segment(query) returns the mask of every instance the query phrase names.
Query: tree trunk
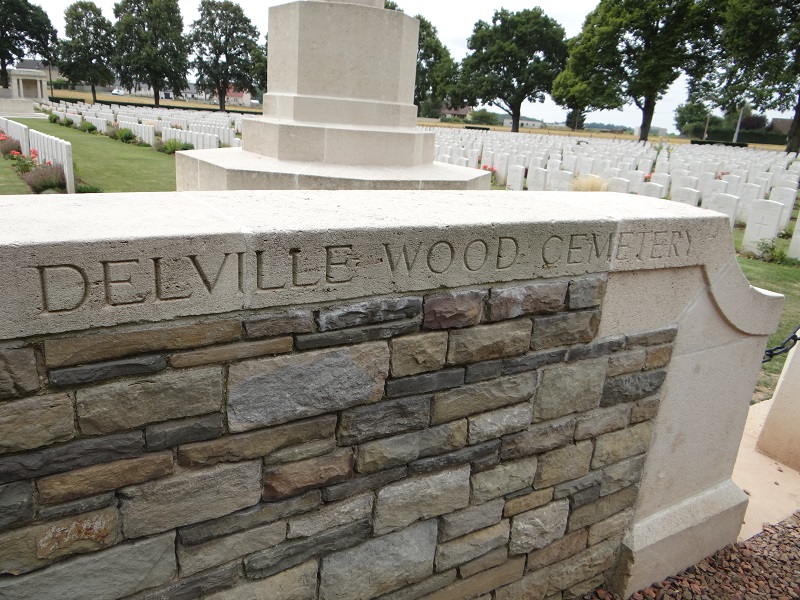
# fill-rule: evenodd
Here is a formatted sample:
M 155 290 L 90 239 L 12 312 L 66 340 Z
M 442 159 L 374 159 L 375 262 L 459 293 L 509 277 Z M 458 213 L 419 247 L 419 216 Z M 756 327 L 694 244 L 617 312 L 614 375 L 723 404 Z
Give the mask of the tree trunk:
M 9 78 L 7 68 L 7 63 L 5 59 L 0 59 L 0 87 L 8 89 L 10 85 Z
M 218 98 L 219 110 L 224 112 L 225 110 L 225 94 L 223 93 L 218 93 Z
M 647 141 L 649 136 L 656 103 L 656 94 L 645 96 L 644 106 L 642 109 L 642 114 L 643 116 L 640 131 L 639 141 Z
M 157 108 L 160 106 L 160 88 L 156 86 L 151 86 L 154 93 L 154 107 Z
M 789 131 L 787 143 L 786 152 L 800 152 L 800 95 L 799 95 L 797 104 L 795 110 L 794 118 L 791 127 Z
M 512 121 L 512 133 L 519 133 L 519 127 L 521 115 L 521 102 L 511 106 L 512 112 L 511 111 Z
M 97 103 L 96 92 L 96 87 L 94 83 L 92 83 L 91 86 L 92 99 L 92 103 L 95 104 Z

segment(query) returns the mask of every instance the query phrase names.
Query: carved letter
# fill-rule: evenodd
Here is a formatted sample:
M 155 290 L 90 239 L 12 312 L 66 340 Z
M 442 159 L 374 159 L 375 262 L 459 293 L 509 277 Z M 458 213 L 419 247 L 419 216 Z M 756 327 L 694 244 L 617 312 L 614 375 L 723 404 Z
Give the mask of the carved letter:
M 584 256 L 580 256 L 574 257 L 573 254 L 578 252 L 582 254 L 586 248 L 585 247 L 583 242 L 588 236 L 584 234 L 572 234 L 570 237 L 567 262 L 569 264 L 580 264 L 586 262 L 588 262 Z M 580 245 L 576 246 L 574 243 L 576 239 L 581 240 Z M 591 248 L 588 249 L 591 253 Z
M 517 242 L 514 238 L 504 237 L 500 237 L 498 245 L 497 266 L 497 270 L 505 270 L 513 266 L 518 256 L 518 246 Z M 513 251 L 509 251 L 509 255 L 505 253 L 505 246 L 513 246 Z
M 315 282 L 302 283 L 299 281 L 299 277 L 302 271 L 299 258 L 302 251 L 298 248 L 290 249 L 290 254 L 292 257 L 292 273 L 293 271 L 292 281 L 294 287 L 311 287 L 317 285 L 320 281 L 319 277 Z
M 346 283 L 352 281 L 353 277 L 352 271 L 348 266 L 348 259 L 352 253 L 352 245 L 342 245 L 340 246 L 326 246 L 326 279 L 327 283 Z M 350 276 L 346 278 L 342 276 L 337 278 L 334 273 L 337 267 L 345 271 Z
M 285 283 L 278 285 L 265 285 L 264 280 L 264 270 L 263 259 L 264 251 L 256 251 L 257 270 L 256 268 L 257 273 L 256 284 L 258 290 L 268 290 L 281 289 L 285 288 Z
M 106 304 L 110 306 L 117 306 L 143 303 L 146 298 L 146 294 L 142 295 L 134 290 L 127 290 L 133 299 L 126 301 L 115 299 L 115 294 L 120 293 L 114 291 L 113 286 L 118 285 L 122 285 L 133 288 L 133 284 L 131 280 L 131 274 L 127 272 L 127 276 L 120 279 L 113 279 L 112 267 L 119 265 L 134 265 L 139 266 L 139 260 L 122 260 L 120 261 L 101 261 L 103 268 L 105 295 Z
M 163 273 L 161 261 L 164 259 L 161 257 L 156 257 L 152 259 L 154 264 L 155 296 L 155 301 L 171 301 L 189 298 L 193 295 L 191 291 L 185 295 L 166 296 L 164 292 L 165 291 L 165 287 L 163 279 Z
M 427 258 L 427 265 L 431 272 L 437 274 L 441 274 L 447 271 L 453 263 L 455 252 L 453 247 L 448 241 L 440 241 L 433 244 L 428 253 Z M 448 256 L 445 260 L 446 265 L 441 268 L 434 267 L 435 257 L 433 256 L 437 249 L 438 248 L 444 248 Z
M 554 235 L 547 240 L 545 242 L 542 249 L 542 259 L 546 265 L 552 265 L 561 260 L 563 252 L 561 245 L 565 241 L 562 237 Z M 550 244 L 556 240 L 557 244 Z
M 404 244 L 402 248 L 402 253 L 409 275 L 415 264 L 420 251 L 422 247 L 422 243 L 420 243 L 411 259 L 409 258 L 407 246 Z M 396 274 L 399 263 L 399 258 L 395 258 L 393 255 L 389 244 L 383 244 L 392 273 Z
M 466 247 L 464 254 L 464 262 L 467 269 L 472 272 L 480 271 L 486 263 L 488 259 L 489 248 L 485 241 L 481 240 L 472 240 Z M 470 254 L 472 248 L 476 248 L 477 255 L 473 255 L 473 260 L 477 257 L 476 263 L 479 262 L 476 267 L 470 264 L 471 261 Z
M 209 294 L 212 294 L 218 283 L 224 268 L 228 260 L 228 257 L 233 254 L 225 253 L 223 260 L 212 282 L 200 264 L 197 258 L 197 255 L 189 255 L 188 257 L 192 263 L 196 270 Z
M 89 280 L 85 271 L 76 265 L 68 264 L 35 267 L 39 272 L 39 276 L 43 307 L 42 313 L 53 313 L 70 312 L 77 309 L 86 301 L 89 291 Z M 51 285 L 55 285 L 59 288 L 54 294 Z M 65 277 L 70 277 L 74 281 L 68 282 Z M 57 276 L 59 281 L 53 281 Z M 56 273 L 60 271 L 60 276 Z M 77 273 L 77 278 L 73 277 Z
M 600 259 L 602 254 L 605 253 L 605 257 L 607 260 L 611 258 L 612 250 L 613 237 L 614 233 L 610 233 L 608 237 L 604 246 L 600 247 L 598 243 L 598 238 L 601 237 L 596 234 L 593 234 L 594 244 L 593 242 L 596 259 Z

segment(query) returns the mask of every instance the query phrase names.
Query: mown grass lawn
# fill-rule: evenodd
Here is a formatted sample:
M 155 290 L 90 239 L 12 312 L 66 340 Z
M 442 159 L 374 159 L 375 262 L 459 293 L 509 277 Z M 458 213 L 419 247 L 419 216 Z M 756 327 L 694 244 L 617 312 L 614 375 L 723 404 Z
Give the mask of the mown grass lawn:
M 738 261 L 746 277 L 753 286 L 783 294 L 786 298 L 779 328 L 769 339 L 768 347 L 773 347 L 782 343 L 800 323 L 800 266 L 786 265 L 765 262 L 761 260 L 739 256 Z M 782 354 L 763 366 L 756 395 L 761 399 L 770 398 L 787 356 Z M 733 235 L 737 253 L 740 249 L 744 231 L 740 228 L 735 228 Z M 775 243 L 778 249 L 788 250 L 789 240 L 779 239 Z
M 4 160 L 0 157 L 0 194 L 6 195 L 19 194 L 31 194 L 30 190 L 26 184 L 19 178 L 13 168 L 14 161 L 10 160 Z
M 77 167 L 76 175 L 87 184 L 98 187 L 104 192 L 140 192 L 175 191 L 176 187 L 174 156 L 158 152 L 149 147 L 140 147 L 113 140 L 105 136 L 86 133 L 79 130 L 60 126 L 43 119 L 15 119 L 31 128 L 72 143 L 73 159 Z

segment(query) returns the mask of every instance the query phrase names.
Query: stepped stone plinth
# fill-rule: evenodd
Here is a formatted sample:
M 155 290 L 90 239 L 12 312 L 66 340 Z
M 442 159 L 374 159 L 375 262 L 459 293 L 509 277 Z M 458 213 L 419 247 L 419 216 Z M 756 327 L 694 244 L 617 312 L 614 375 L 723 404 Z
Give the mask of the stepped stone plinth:
M 417 107 L 413 105 L 419 21 L 401 12 L 383 9 L 383 0 L 302 0 L 270 8 L 268 91 L 264 98 L 264 115 L 242 121 L 242 148 L 183 152 L 177 157 L 177 185 L 179 190 L 293 189 L 489 189 L 491 176 L 484 171 L 433 162 L 435 134 L 416 128 Z

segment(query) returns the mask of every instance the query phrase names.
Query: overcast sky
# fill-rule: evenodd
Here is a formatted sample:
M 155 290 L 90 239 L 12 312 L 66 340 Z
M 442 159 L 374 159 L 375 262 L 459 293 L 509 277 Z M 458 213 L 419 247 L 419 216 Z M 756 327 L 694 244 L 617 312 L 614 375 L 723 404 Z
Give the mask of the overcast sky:
M 597 4 L 599 0 L 540 0 L 535 4 L 528 0 L 502 0 L 498 6 L 491 2 L 472 0 L 396 0 L 397 4 L 409 15 L 423 14 L 437 29 L 440 38 L 456 60 L 461 60 L 468 52 L 466 42 L 478 20 L 490 21 L 495 9 L 501 6 L 511 11 L 518 11 L 538 4 L 546 14 L 560 23 L 565 29 L 567 36 L 571 37 L 579 33 L 585 17 Z M 686 84 L 681 78 L 657 105 L 652 126 L 665 128 L 674 133 L 674 109 L 686 100 Z M 641 124 L 641 111 L 632 105 L 618 111 L 602 111 L 590 113 L 586 119 L 590 122 L 603 122 L 635 127 Z M 268 28 L 268 7 L 284 3 L 286 0 L 238 0 L 245 13 L 262 33 L 262 39 Z M 527 104 L 523 106 L 523 114 L 549 122 L 564 122 L 567 113 L 548 99 L 545 103 Z M 43 6 L 61 36 L 64 29 L 64 10 L 67 4 L 65 0 L 31 0 Z M 198 17 L 199 0 L 178 0 L 186 28 Z M 109 20 L 114 21 L 113 12 L 114 0 L 94 0 Z M 769 112 L 770 117 L 779 115 Z

